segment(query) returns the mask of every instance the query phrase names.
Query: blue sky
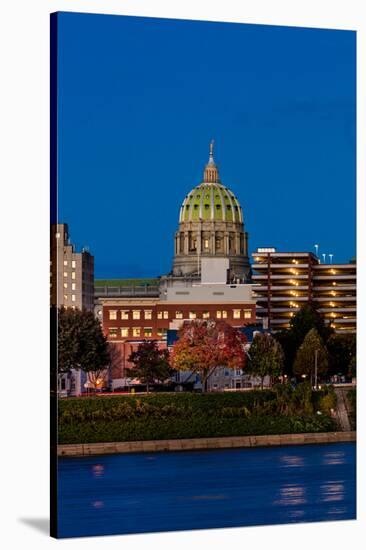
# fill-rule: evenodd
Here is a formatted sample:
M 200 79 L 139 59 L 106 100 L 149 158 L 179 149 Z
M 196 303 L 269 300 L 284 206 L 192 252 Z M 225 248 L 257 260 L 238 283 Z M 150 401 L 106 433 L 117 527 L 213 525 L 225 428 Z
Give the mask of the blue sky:
M 95 258 L 95 277 L 137 277 L 162 275 L 170 270 L 173 253 L 173 235 L 177 228 L 179 208 L 186 194 L 200 182 L 211 138 L 215 138 L 215 156 L 223 183 L 235 193 L 242 206 L 251 251 L 260 246 L 274 246 L 283 251 L 314 251 L 314 244 L 318 242 L 320 253 L 334 253 L 333 262 L 348 261 L 355 253 L 355 124 L 356 34 L 350 31 L 326 30 L 83 14 L 61 13 L 59 17 L 59 221 L 68 223 L 72 240 L 79 247 L 88 245 Z

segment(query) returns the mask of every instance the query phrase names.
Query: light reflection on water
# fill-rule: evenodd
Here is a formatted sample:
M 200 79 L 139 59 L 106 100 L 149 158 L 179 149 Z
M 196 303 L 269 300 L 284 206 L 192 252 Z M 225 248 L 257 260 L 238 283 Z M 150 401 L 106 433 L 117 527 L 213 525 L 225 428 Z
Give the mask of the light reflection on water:
M 321 485 L 321 502 L 329 502 L 336 501 L 338 502 L 344 500 L 345 490 L 344 483 L 339 481 L 337 482 L 332 481 L 328 481 Z
M 274 502 L 275 505 L 284 506 L 295 506 L 306 503 L 305 492 L 305 487 L 299 484 L 286 484 L 280 488 L 280 498 Z
M 339 465 L 344 464 L 346 459 L 345 454 L 344 452 L 340 451 L 336 452 L 330 452 L 325 454 L 323 460 L 323 464 L 328 465 Z
M 300 467 L 304 465 L 304 461 L 303 457 L 295 455 L 285 455 L 280 457 L 281 466 L 284 467 Z

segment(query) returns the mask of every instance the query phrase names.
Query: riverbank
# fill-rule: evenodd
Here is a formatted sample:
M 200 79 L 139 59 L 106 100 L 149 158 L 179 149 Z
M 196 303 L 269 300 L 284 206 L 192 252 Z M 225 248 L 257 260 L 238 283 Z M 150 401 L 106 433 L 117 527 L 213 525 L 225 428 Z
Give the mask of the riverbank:
M 149 441 L 136 441 L 101 443 L 68 444 L 58 445 L 57 450 L 58 456 L 67 457 L 75 457 L 95 455 L 155 452 L 170 451 L 180 451 L 214 449 L 237 448 L 296 445 L 352 442 L 356 442 L 356 431 L 344 432 L 308 433 L 272 435 L 224 437 L 161 440 Z

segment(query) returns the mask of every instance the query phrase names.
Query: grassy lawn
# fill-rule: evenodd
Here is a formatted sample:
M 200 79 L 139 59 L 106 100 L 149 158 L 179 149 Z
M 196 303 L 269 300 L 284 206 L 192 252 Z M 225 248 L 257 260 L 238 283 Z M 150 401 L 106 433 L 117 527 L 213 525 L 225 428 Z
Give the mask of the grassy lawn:
M 140 396 L 118 396 L 64 399 L 59 402 L 59 444 L 76 443 L 151 440 L 158 439 L 275 434 L 334 431 L 336 427 L 324 407 L 328 407 L 329 396 L 318 394 L 302 407 L 294 391 L 287 404 L 279 398 L 275 390 L 262 391 L 255 390 L 248 392 L 239 393 L 177 394 L 155 394 Z M 321 415 L 315 413 L 319 409 L 324 411 Z

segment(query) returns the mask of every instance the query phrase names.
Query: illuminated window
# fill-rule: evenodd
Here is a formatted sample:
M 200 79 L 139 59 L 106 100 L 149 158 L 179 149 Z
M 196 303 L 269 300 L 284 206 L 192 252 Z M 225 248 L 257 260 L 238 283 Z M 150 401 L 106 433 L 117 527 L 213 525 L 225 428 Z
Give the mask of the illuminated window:
M 209 241 L 210 240 L 206 239 L 204 241 L 204 248 L 207 249 L 209 248 Z
M 115 310 L 110 310 L 109 313 L 109 319 L 112 320 L 116 320 L 117 318 L 117 311 Z
M 158 311 L 157 313 L 157 317 L 158 319 L 162 319 L 163 317 L 163 313 L 162 311 Z
M 56 233 L 55 235 L 56 239 L 59 239 L 61 237 L 60 233 Z
M 147 319 L 152 319 L 152 310 L 145 310 L 144 315 L 146 320 Z
M 66 295 L 64 295 L 64 300 L 67 301 L 68 300 L 68 296 Z
M 210 314 L 209 311 L 203 311 L 202 316 L 203 319 L 207 319 L 210 318 Z
M 128 320 L 129 318 L 129 311 L 127 310 L 121 310 L 121 319 L 124 320 Z
M 117 338 L 117 333 L 118 329 L 116 328 L 109 328 L 109 337 L 112 338 Z
M 144 337 L 151 337 L 152 335 L 152 328 L 148 327 L 145 327 L 144 330 Z
M 68 273 L 66 272 L 65 271 L 63 275 L 65 276 L 63 277 L 66 277 L 68 276 Z
M 134 327 L 133 330 L 133 337 L 140 337 L 141 333 L 141 329 L 138 327 Z
M 196 312 L 194 311 L 190 311 L 189 314 L 189 319 L 196 319 Z
M 121 329 L 121 337 L 128 337 L 129 335 L 129 328 L 125 327 L 124 327 L 122 328 Z
M 64 262 L 64 266 L 67 266 L 68 265 L 68 261 L 66 260 L 64 260 L 63 264 Z
M 163 313 L 163 317 L 164 319 L 168 319 L 169 318 L 169 314 L 168 311 L 164 311 Z
M 222 318 L 225 319 L 227 318 L 227 311 L 223 310 L 222 313 Z
M 175 315 L 176 319 L 183 319 L 183 312 L 179 310 L 175 312 Z
M 72 279 L 75 280 L 76 278 L 76 272 L 73 271 L 72 274 Z
M 219 310 L 217 310 L 216 313 L 216 318 L 221 319 L 222 315 L 221 311 Z
M 68 287 L 68 283 L 64 283 L 64 288 L 67 289 Z
M 76 300 L 76 298 L 75 294 L 72 294 L 72 298 L 71 296 L 73 302 L 77 301 Z
M 74 283 L 72 283 L 72 290 L 76 290 L 76 284 Z
M 135 320 L 139 320 L 140 318 L 140 310 L 133 310 L 133 319 Z
M 250 319 L 252 317 L 252 313 L 251 310 L 244 310 L 244 318 L 246 319 Z
M 157 328 L 157 335 L 161 337 L 162 337 L 166 336 L 167 330 L 166 328 Z
M 234 309 L 233 312 L 233 318 L 236 319 L 240 319 L 241 315 L 241 313 L 240 309 Z
M 75 268 L 76 266 L 76 261 L 74 260 L 72 260 L 72 268 Z

